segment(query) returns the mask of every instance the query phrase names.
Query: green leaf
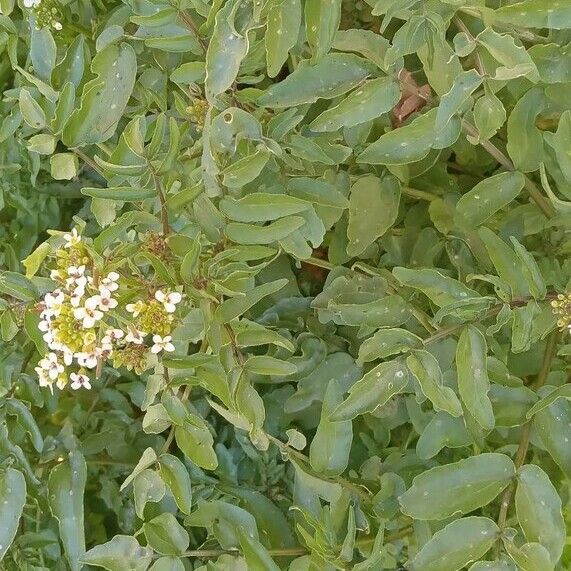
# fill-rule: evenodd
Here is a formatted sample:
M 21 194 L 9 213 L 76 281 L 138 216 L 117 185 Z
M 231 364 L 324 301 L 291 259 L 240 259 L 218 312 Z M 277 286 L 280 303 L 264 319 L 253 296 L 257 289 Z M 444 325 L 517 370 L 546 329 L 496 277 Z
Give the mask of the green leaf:
M 231 165 L 222 171 L 221 174 L 223 177 L 223 185 L 229 188 L 241 188 L 259 176 L 270 157 L 269 152 L 264 148 L 259 148 L 256 152 L 241 159 Z
M 28 141 L 28 150 L 43 155 L 49 155 L 53 153 L 55 149 L 57 141 L 53 135 L 47 134 L 39 134 L 31 137 Z
M 289 216 L 280 219 L 265 226 L 259 226 L 251 224 L 237 223 L 229 223 L 226 227 L 226 236 L 231 240 L 239 244 L 253 245 L 257 244 L 261 245 L 270 244 L 287 237 L 305 224 L 305 219 L 299 216 Z
M 39 292 L 37 288 L 31 280 L 15 272 L 5 271 L 0 271 L 0 292 L 22 301 L 33 301 L 39 297 Z
M 359 347 L 359 354 L 357 362 L 360 364 L 367 362 L 385 358 L 396 354 L 408 352 L 410 349 L 422 347 L 422 339 L 414 334 L 405 329 L 391 328 L 384 328 L 378 330 L 373 336 L 365 340 Z
M 551 391 L 531 407 L 527 413 L 526 417 L 530 419 L 537 413 L 543 410 L 559 399 L 562 398 L 567 400 L 571 400 L 571 385 L 566 384 L 556 388 L 552 387 L 548 387 Z
M 455 515 L 468 513 L 491 502 L 508 485 L 515 474 L 515 466 L 507 455 L 495 453 L 483 453 L 457 462 L 435 467 L 415 477 L 412 485 L 399 499 L 403 513 L 420 520 L 441 520 Z
M 42 452 L 44 443 L 42 435 L 37 423 L 32 413 L 26 405 L 21 401 L 14 398 L 7 398 L 5 402 L 7 413 L 16 417 L 18 423 L 23 430 L 27 433 L 34 448 L 38 453 Z
M 242 315 L 261 300 L 267 296 L 277 292 L 285 286 L 289 281 L 285 279 L 282 279 L 260 285 L 242 296 L 238 296 L 225 301 L 216 309 L 215 316 L 216 320 L 221 323 L 226 323 L 237 317 Z
M 505 122 L 507 117 L 505 108 L 501 100 L 491 92 L 487 93 L 477 99 L 473 109 L 474 123 L 479 132 L 480 139 L 489 139 L 496 134 L 498 130 L 502 127 Z
M 48 481 L 49 503 L 52 514 L 58 521 L 60 535 L 66 557 L 72 571 L 79 571 L 82 567 L 80 561 L 85 553 L 84 518 L 84 494 L 87 476 L 87 468 L 85 460 L 79 452 L 73 451 L 68 454 L 68 458 L 57 465 L 51 470 Z
M 237 13 L 240 8 L 241 1 L 233 0 L 225 3 L 216 14 L 214 30 L 209 42 L 206 57 L 206 70 L 205 87 L 207 99 L 211 101 L 217 96 L 227 90 L 232 84 L 237 76 L 240 64 L 248 52 L 249 47 L 248 34 L 251 24 L 251 14 L 240 14 L 241 21 L 239 26 L 236 21 Z
M 333 422 L 341 422 L 350 420 L 362 414 L 373 411 L 386 403 L 395 395 L 403 391 L 408 384 L 409 380 L 408 372 L 402 361 L 396 359 L 376 366 L 367 373 L 349 389 L 349 395 L 346 400 L 339 404 L 331 414 L 329 420 Z
M 516 44 L 513 37 L 507 34 L 499 34 L 489 27 L 476 36 L 476 41 L 488 51 L 488 53 L 502 65 L 496 69 L 496 73 L 494 79 L 503 80 L 508 80 L 523 76 L 526 76 L 530 81 L 535 82 L 539 81 L 539 74 L 535 64 L 529 54 L 524 47 Z
M 168 454 L 162 454 L 159 458 L 160 474 L 166 484 L 169 488 L 174 498 L 177 505 L 182 512 L 188 515 L 191 511 L 192 493 L 190 476 L 188 471 L 182 462 L 175 456 Z
M 477 71 L 472 69 L 461 73 L 457 76 L 450 91 L 442 96 L 439 104 L 434 127 L 437 132 L 442 131 L 453 117 L 464 109 L 472 93 L 482 84 L 483 78 L 479 75 Z
M 337 105 L 328 109 L 315 118 L 310 125 L 311 130 L 317 132 L 331 132 L 346 127 L 352 127 L 372 120 L 391 110 L 398 102 L 400 98 L 400 90 L 398 85 L 391 77 L 374 79 L 364 83 L 346 97 Z
M 357 158 L 357 162 L 361 163 L 391 165 L 401 165 L 415 162 L 424 159 L 432 148 L 445 148 L 451 145 L 458 139 L 460 132 L 460 121 L 455 116 L 440 131 L 435 128 L 437 109 L 433 109 L 417 117 L 411 122 L 403 126 L 388 132 L 366 148 Z
M 511 562 L 504 560 L 496 560 L 494 561 L 480 561 L 475 563 L 469 567 L 468 571 L 517 571 L 513 566 Z
M 17 533 L 20 520 L 26 501 L 26 482 L 23 474 L 17 470 L 9 467 L 0 473 L 0 520 L 2 524 L 0 527 L 0 560 L 1 562 L 13 541 Z
M 550 4 L 548 9 L 542 0 L 524 0 L 524 1 L 502 7 L 493 12 L 493 19 L 495 22 L 508 24 L 514 26 L 541 28 L 564 29 L 571 28 L 571 7 L 566 0 Z
M 213 438 L 210 432 L 206 426 L 196 426 L 186 422 L 184 426 L 175 426 L 175 438 L 177 445 L 182 452 L 199 467 L 209 470 L 214 470 L 218 464 L 218 460 L 215 452 L 213 448 Z
M 460 222 L 464 222 L 471 227 L 475 227 L 486 221 L 498 211 L 506 206 L 516 198 L 524 187 L 525 179 L 521 173 L 516 171 L 500 173 L 484 180 L 479 183 L 470 191 L 462 196 L 456 206 L 456 217 Z
M 50 170 L 52 178 L 56 180 L 70 180 L 77 175 L 79 167 L 79 162 L 77 156 L 73 153 L 58 153 L 50 157 Z
M 428 459 L 437 455 L 444 447 L 451 448 L 455 448 L 467 446 L 471 444 L 473 440 L 465 425 L 463 418 L 454 417 L 444 412 L 438 412 L 433 416 L 424 429 L 417 442 L 416 449 L 417 456 L 422 459 Z
M 456 359 L 459 392 L 462 400 L 467 409 L 479 425 L 485 430 L 493 430 L 495 422 L 494 414 L 488 394 L 490 387 L 487 371 L 486 359 L 487 355 L 487 345 L 484 335 L 476 327 L 469 325 L 463 329 L 457 344 Z
M 457 571 L 463 568 L 467 564 L 484 556 L 499 538 L 500 530 L 492 519 L 474 516 L 457 520 L 449 524 L 443 529 L 439 531 L 427 542 L 423 546 L 413 559 L 408 564 L 409 571 Z
M 458 301 L 462 301 L 468 298 L 478 297 L 480 295 L 476 291 L 469 288 L 460 282 L 442 274 L 436 270 L 432 269 L 410 269 L 403 267 L 395 267 L 392 274 L 404 285 L 423 292 L 432 302 L 441 307 Z
M 509 555 L 517 564 L 520 571 L 553 571 L 554 567 L 550 559 L 549 553 L 545 547 L 537 543 L 527 543 L 519 547 L 508 540 L 503 540 L 504 546 Z
M 515 253 L 504 241 L 488 228 L 484 227 L 479 229 L 478 234 L 484 243 L 489 256 L 500 278 L 506 282 L 510 287 L 514 298 L 527 297 L 529 293 L 529 289 L 523 272 L 521 263 Z
M 185 571 L 184 565 L 181 559 L 174 557 L 167 556 L 157 559 L 156 561 L 152 566 L 149 571 Z
M 568 444 L 571 442 L 571 404 L 565 399 L 557 399 L 545 408 L 535 412 L 533 419 L 533 425 L 543 445 L 555 462 L 567 476 L 571 476 L 571 449 Z M 539 392 L 540 397 L 545 397 L 552 389 L 545 388 Z
M 137 68 L 137 62 L 134 49 L 126 43 L 108 45 L 95 56 L 91 63 L 91 70 L 97 77 L 84 85 L 80 107 L 73 111 L 63 131 L 62 140 L 67 147 L 75 147 L 104 142 L 114 134 L 117 125 L 122 116 L 134 86 Z
M 276 0 L 270 4 L 267 20 L 267 27 L 265 35 L 265 45 L 268 76 L 273 78 L 277 75 L 284 64 L 287 60 L 290 50 L 296 45 L 301 24 L 302 8 L 300 0 Z
M 535 124 L 537 116 L 542 112 L 546 104 L 546 99 L 542 88 L 537 87 L 529 90 L 518 100 L 508 119 L 507 126 L 507 150 L 516 168 L 524 173 L 537 170 L 544 159 L 543 138 L 541 133 Z
M 561 499 L 546 473 L 538 466 L 530 464 L 521 467 L 518 471 L 518 482 L 515 495 L 515 502 L 518 521 L 528 541 L 542 544 L 550 552 L 551 563 L 557 563 L 561 557 L 566 540 L 566 528 L 562 513 Z
M 146 469 L 139 473 L 134 480 L 133 485 L 133 493 L 135 508 L 135 512 L 140 519 L 144 519 L 144 511 L 145 507 L 148 502 L 159 502 L 164 496 L 166 492 L 165 484 L 157 472 Z
M 122 491 L 128 487 L 132 483 L 136 476 L 144 470 L 154 465 L 157 459 L 156 453 L 152 447 L 147 447 L 144 451 L 139 460 L 137 464 L 131 473 L 123 482 L 119 490 Z
M 190 539 L 185 529 L 181 526 L 173 515 L 169 513 L 163 513 L 143 525 L 143 530 L 148 543 L 155 551 L 164 555 L 181 555 L 188 548 Z
M 32 96 L 28 90 L 24 88 L 20 89 L 19 102 L 19 106 L 22 116 L 27 124 L 34 129 L 40 129 L 46 126 L 46 117 L 44 111 Z
M 81 189 L 82 194 L 95 198 L 98 198 L 112 200 L 118 200 L 126 202 L 136 202 L 151 198 L 156 197 L 158 193 L 153 189 L 147 189 L 128 187 L 95 188 L 86 187 Z
M 544 299 L 547 293 L 547 287 L 538 265 L 534 258 L 514 236 L 510 236 L 511 241 L 516 255 L 520 263 L 522 271 L 526 279 L 530 292 L 535 299 Z
M 349 207 L 349 219 L 347 231 L 348 240 L 347 253 L 351 256 L 355 256 L 361 253 L 378 238 L 384 235 L 394 223 L 397 217 L 399 208 L 401 191 L 399 182 L 395 177 L 389 176 L 382 180 L 373 176 L 366 176 L 358 179 L 351 188 Z
M 341 20 L 341 8 L 342 4 L 341 0 L 335 0 L 325 3 L 320 0 L 306 0 L 304 8 L 306 38 L 316 59 L 328 53 L 332 45 Z
M 319 424 L 310 446 L 309 457 L 312 468 L 318 473 L 328 475 L 339 475 L 343 473 L 348 465 L 353 435 L 352 424 L 351 420 L 341 421 L 334 421 L 330 416 L 333 411 L 337 412 L 343 398 L 343 391 L 339 383 L 333 379 L 327 386 L 323 402 Z
M 81 561 L 86 564 L 97 567 L 101 567 L 109 571 L 146 571 L 152 562 L 153 552 L 150 547 L 141 547 L 134 537 L 123 535 L 116 535 L 109 541 L 103 544 L 95 546 L 83 555 Z
M 347 92 L 357 85 L 373 71 L 373 67 L 363 59 L 351 54 L 327 54 L 319 59 L 314 65 L 304 64 L 296 68 L 286 79 L 269 87 L 256 103 L 262 106 L 275 108 L 288 107 L 314 102 L 321 98 L 331 99 Z
M 427 398 L 432 402 L 433 406 L 436 411 L 442 410 L 453 416 L 458 417 L 462 415 L 462 408 L 459 400 L 454 391 L 449 387 L 443 385 L 442 373 L 438 362 L 432 354 L 422 350 L 413 350 L 412 354 L 407 358 L 406 362 L 409 369 L 419 382 L 422 391 Z
M 249 357 L 244 364 L 244 369 L 252 373 L 263 375 L 278 376 L 287 376 L 296 372 L 297 368 L 294 364 L 268 356 L 260 355 Z

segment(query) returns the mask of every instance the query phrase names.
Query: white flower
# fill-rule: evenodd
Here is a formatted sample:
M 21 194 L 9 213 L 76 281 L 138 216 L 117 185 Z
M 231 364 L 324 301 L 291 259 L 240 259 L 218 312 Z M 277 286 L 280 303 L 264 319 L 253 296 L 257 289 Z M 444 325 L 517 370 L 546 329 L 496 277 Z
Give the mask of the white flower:
M 182 300 L 182 295 L 178 292 L 173 292 L 166 294 L 161 290 L 157 290 L 155 293 L 156 300 L 163 304 L 164 308 L 169 313 L 173 313 L 176 309 L 176 305 Z
M 125 334 L 121 329 L 115 328 L 111 328 L 106 331 L 105 336 L 110 338 L 111 342 L 112 341 L 118 340 L 123 338 Z
M 86 368 L 91 369 L 96 368 L 98 360 L 98 356 L 96 352 L 79 352 L 74 355 L 79 365 Z
M 46 320 L 41 320 L 38 325 L 38 329 L 42 332 L 48 332 L 50 328 L 50 322 Z
M 119 288 L 119 284 L 117 282 L 120 277 L 118 273 L 114 272 L 110 272 L 107 276 L 101 279 L 99 283 L 99 290 L 102 296 L 104 292 L 111 292 L 115 291 Z
M 49 318 L 58 316 L 60 314 L 64 300 L 64 293 L 60 290 L 54 290 L 54 292 L 45 294 L 43 302 L 45 307 L 41 313 L 41 318 Z
M 141 331 L 134 330 L 130 330 L 125 338 L 126 342 L 131 343 L 133 343 L 139 345 L 143 344 L 145 333 Z
M 138 301 L 135 303 L 131 303 L 126 305 L 126 311 L 134 315 L 133 316 L 133 317 L 137 317 L 142 311 L 144 309 L 145 305 L 142 301 Z
M 90 297 L 88 301 L 90 300 L 94 300 L 93 303 L 97 302 L 97 305 L 100 310 L 105 312 L 111 309 L 114 309 L 118 304 L 117 300 L 111 297 L 111 293 L 109 291 L 107 295 L 97 295 Z
M 40 5 L 41 1 L 42 0 L 23 0 L 23 3 L 26 8 L 34 8 Z
M 80 373 L 74 372 L 70 374 L 70 378 L 72 382 L 70 387 L 74 390 L 77 390 L 81 388 L 91 389 L 91 385 L 90 380 L 88 376 Z
M 53 382 L 49 377 L 48 373 L 44 368 L 40 366 L 35 366 L 35 370 L 38 376 L 39 382 L 40 387 L 50 386 Z
M 153 345 L 151 348 L 151 352 L 157 354 L 163 350 L 167 352 L 173 352 L 175 349 L 174 345 L 171 342 L 171 336 L 162 337 L 159 335 L 153 335 Z
M 64 364 L 68 366 L 72 364 L 73 360 L 73 353 L 66 347 L 62 347 L 61 349 L 63 353 L 63 356 Z
M 85 288 L 87 282 L 87 278 L 85 275 L 85 264 L 77 267 L 73 266 L 69 267 L 67 272 L 69 277 L 65 280 L 68 287 L 70 287 L 74 285 L 81 288 Z
M 39 362 L 39 366 L 47 375 L 52 381 L 56 380 L 59 375 L 64 372 L 64 366 L 58 362 L 57 355 L 53 352 L 51 352 Z
M 73 313 L 76 320 L 82 320 L 82 324 L 85 329 L 91 328 L 95 326 L 96 322 L 103 318 L 103 312 L 97 309 L 99 300 L 93 298 L 97 298 L 100 296 L 94 296 L 86 299 L 84 306 L 75 308 Z
M 71 293 L 70 298 L 70 303 L 72 307 L 79 307 L 81 300 L 85 293 L 85 289 L 82 287 L 78 287 Z
M 78 233 L 76 228 L 73 228 L 71 232 L 63 235 L 65 242 L 66 240 L 65 248 L 69 248 L 75 246 L 81 241 L 81 237 Z M 33 6 L 39 5 L 40 0 L 24 0 L 24 5 L 26 6 L 26 1 L 30 2 Z
M 52 24 L 55 30 L 59 31 L 62 30 L 62 24 L 59 22 L 53 22 L 53 24 Z
M 61 279 L 61 275 L 60 270 L 54 269 L 50 271 L 50 278 L 53 280 L 57 280 Z

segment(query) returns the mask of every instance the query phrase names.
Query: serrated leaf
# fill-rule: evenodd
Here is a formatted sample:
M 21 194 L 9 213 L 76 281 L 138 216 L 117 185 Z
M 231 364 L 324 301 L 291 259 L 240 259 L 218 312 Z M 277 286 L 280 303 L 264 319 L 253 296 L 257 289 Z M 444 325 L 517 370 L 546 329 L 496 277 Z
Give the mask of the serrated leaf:
M 441 520 L 455 515 L 468 513 L 491 502 L 508 485 L 515 474 L 515 467 L 512 460 L 504 454 L 492 453 L 483 453 L 454 463 L 435 467 L 415 477 L 411 486 L 399 499 L 403 513 L 420 520 Z

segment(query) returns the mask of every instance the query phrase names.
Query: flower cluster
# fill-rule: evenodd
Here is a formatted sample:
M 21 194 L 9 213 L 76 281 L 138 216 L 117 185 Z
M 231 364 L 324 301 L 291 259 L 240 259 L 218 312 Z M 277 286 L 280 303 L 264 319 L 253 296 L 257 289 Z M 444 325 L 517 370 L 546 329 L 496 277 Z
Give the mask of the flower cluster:
M 57 267 L 50 272 L 50 278 L 60 286 L 45 295 L 41 304 L 39 328 L 50 351 L 38 364 L 36 370 L 41 386 L 64 388 L 69 382 L 72 389 L 91 388 L 90 371 L 98 375 L 104 361 L 112 358 L 114 366 L 124 366 L 139 373 L 147 368 L 148 355 L 174 351 L 171 335 L 176 307 L 182 301 L 182 295 L 178 292 L 155 291 L 151 299 L 132 302 L 124 306 L 119 299 L 121 275 L 113 270 L 101 276 L 95 268 L 88 250 L 77 231 L 73 229 L 71 233 L 64 235 L 65 246 L 56 252 Z M 77 370 L 67 374 L 70 366 L 76 366 Z
M 62 18 L 61 8 L 57 0 L 23 0 L 24 7 L 33 10 L 36 17 L 36 27 L 40 29 L 47 26 L 52 28 L 57 31 L 61 31 L 63 27 L 61 22 Z
M 553 312 L 557 318 L 557 326 L 563 329 L 568 329 L 571 333 L 571 293 L 567 293 L 565 294 L 559 294 L 556 299 L 551 302 Z

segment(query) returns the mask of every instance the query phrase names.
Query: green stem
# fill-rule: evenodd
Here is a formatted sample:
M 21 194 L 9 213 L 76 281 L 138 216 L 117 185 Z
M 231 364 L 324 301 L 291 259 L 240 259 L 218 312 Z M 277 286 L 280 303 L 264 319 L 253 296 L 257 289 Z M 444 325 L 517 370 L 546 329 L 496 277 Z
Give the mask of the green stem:
M 330 262 L 326 260 L 314 257 L 309 257 L 309 258 L 301 260 L 301 262 L 307 264 L 329 270 L 335 269 L 335 265 Z
M 556 213 L 554 208 L 550 202 L 546 199 L 532 180 L 526 175 L 524 175 L 525 182 L 525 186 L 531 198 L 548 219 L 554 217 Z M 489 140 L 483 139 L 479 139 L 479 144 L 499 163 L 507 170 L 512 172 L 517 170 L 511 160 Z M 479 137 L 478 129 L 462 118 L 462 128 L 465 133 L 475 138 Z
M 417 189 L 412 188 L 403 186 L 401 189 L 401 192 L 406 195 L 415 198 L 431 202 L 438 199 L 439 197 L 435 195 L 428 192 Z

